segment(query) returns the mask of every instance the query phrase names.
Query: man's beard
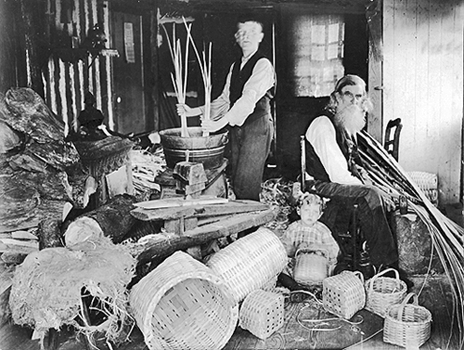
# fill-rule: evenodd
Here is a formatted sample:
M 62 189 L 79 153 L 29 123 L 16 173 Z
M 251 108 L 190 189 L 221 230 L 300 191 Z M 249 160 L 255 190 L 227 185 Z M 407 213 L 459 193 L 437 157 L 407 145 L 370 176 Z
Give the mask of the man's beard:
M 345 130 L 350 134 L 353 135 L 361 131 L 364 127 L 366 123 L 365 118 L 365 113 L 359 106 L 355 105 L 349 105 L 336 113 L 334 119 L 335 124 L 339 127 Z

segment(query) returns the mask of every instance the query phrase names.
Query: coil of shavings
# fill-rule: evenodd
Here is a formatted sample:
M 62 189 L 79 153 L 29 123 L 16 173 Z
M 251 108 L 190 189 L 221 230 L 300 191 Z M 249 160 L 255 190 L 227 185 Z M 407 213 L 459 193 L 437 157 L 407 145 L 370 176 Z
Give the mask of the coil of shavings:
M 292 190 L 293 182 L 279 178 L 272 178 L 265 181 L 261 186 L 260 201 L 269 205 L 276 213 L 275 219 L 264 226 L 276 232 L 283 232 L 287 227 L 289 223 L 288 215 L 293 211 L 293 207 L 290 201 Z

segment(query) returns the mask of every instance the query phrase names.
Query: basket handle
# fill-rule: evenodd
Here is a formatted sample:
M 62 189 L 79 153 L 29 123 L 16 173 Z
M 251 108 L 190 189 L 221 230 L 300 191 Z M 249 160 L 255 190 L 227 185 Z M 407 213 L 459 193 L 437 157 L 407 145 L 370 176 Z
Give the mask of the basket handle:
M 374 290 L 373 289 L 373 284 L 376 279 L 381 276 L 390 271 L 394 271 L 396 280 L 399 280 L 399 274 L 397 270 L 393 268 L 388 268 L 384 270 L 373 276 L 368 282 L 370 291 Z
M 397 317 L 400 318 L 398 317 L 402 316 L 405 305 L 408 303 L 411 298 L 414 298 L 412 304 L 417 306 L 418 304 L 418 298 L 416 294 L 414 293 L 408 293 L 408 294 L 401 303 L 398 309 Z
M 364 283 L 364 275 L 361 273 L 363 272 L 357 271 L 352 272 L 359 278 L 360 278 L 361 282 Z
M 321 252 L 323 257 L 328 258 L 328 251 L 325 249 L 320 249 L 302 248 L 298 248 L 295 254 L 295 258 L 301 253 L 314 253 Z

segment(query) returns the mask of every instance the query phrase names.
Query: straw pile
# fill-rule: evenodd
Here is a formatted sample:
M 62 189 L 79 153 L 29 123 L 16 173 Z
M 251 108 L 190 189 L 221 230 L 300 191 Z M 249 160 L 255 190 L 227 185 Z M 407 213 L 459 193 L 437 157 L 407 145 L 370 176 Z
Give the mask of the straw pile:
M 73 326 L 92 340 L 95 333 L 104 334 L 108 340 L 118 343 L 122 341 L 121 336 L 126 326 L 134 323 L 127 310 L 128 299 L 126 287 L 134 275 L 135 269 L 135 260 L 123 245 L 114 245 L 107 237 L 91 238 L 91 239 L 68 248 L 47 248 L 28 255 L 24 261 L 15 271 L 9 302 L 14 323 L 33 327 L 42 341 L 50 328 L 58 330 L 65 325 Z M 104 320 L 99 324 L 89 324 L 88 311 L 93 312 L 97 311 Z M 92 301 L 92 305 L 97 305 L 99 310 L 90 310 L 84 305 L 83 290 Z

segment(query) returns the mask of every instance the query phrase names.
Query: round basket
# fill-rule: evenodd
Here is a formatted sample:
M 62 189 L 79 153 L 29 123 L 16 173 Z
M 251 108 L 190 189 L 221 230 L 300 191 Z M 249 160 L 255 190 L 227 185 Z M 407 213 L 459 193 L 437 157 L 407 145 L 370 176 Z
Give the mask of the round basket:
M 278 275 L 283 270 L 287 263 L 287 256 L 286 251 L 281 241 L 273 232 L 266 228 L 261 227 L 256 231 L 248 235 L 237 240 L 213 255 L 206 264 L 224 280 L 232 295 L 234 302 L 237 303 L 245 298 L 250 292 L 263 286 L 272 278 Z
M 144 335 L 145 342 L 151 350 L 176 349 L 180 350 L 189 349 L 221 349 L 228 342 L 234 331 L 238 320 L 238 307 L 231 299 L 222 279 L 203 264 L 184 252 L 178 251 L 169 257 L 141 280 L 132 289 L 130 295 L 130 304 L 132 312 L 138 326 Z
M 423 307 L 418 305 L 418 297 L 413 293 L 409 293 L 400 304 L 396 304 L 389 307 L 386 312 L 385 317 L 383 335 L 383 341 L 389 343 L 407 348 L 418 348 L 426 342 L 430 337 L 432 316 L 429 310 Z M 408 301 L 412 298 L 414 298 L 412 304 L 408 304 Z
M 401 303 L 407 292 L 407 286 L 404 281 L 400 280 L 398 271 L 392 268 L 388 268 L 372 277 L 372 278 L 365 282 L 366 296 L 366 309 L 382 317 L 385 317 L 386 310 L 392 305 Z M 391 271 L 395 271 L 395 278 L 387 277 L 381 277 Z
M 324 250 L 315 251 L 311 249 L 305 248 L 303 249 L 298 249 L 295 255 L 296 262 L 293 274 L 296 282 L 305 285 L 310 285 L 321 284 L 324 279 L 328 277 L 328 252 Z

